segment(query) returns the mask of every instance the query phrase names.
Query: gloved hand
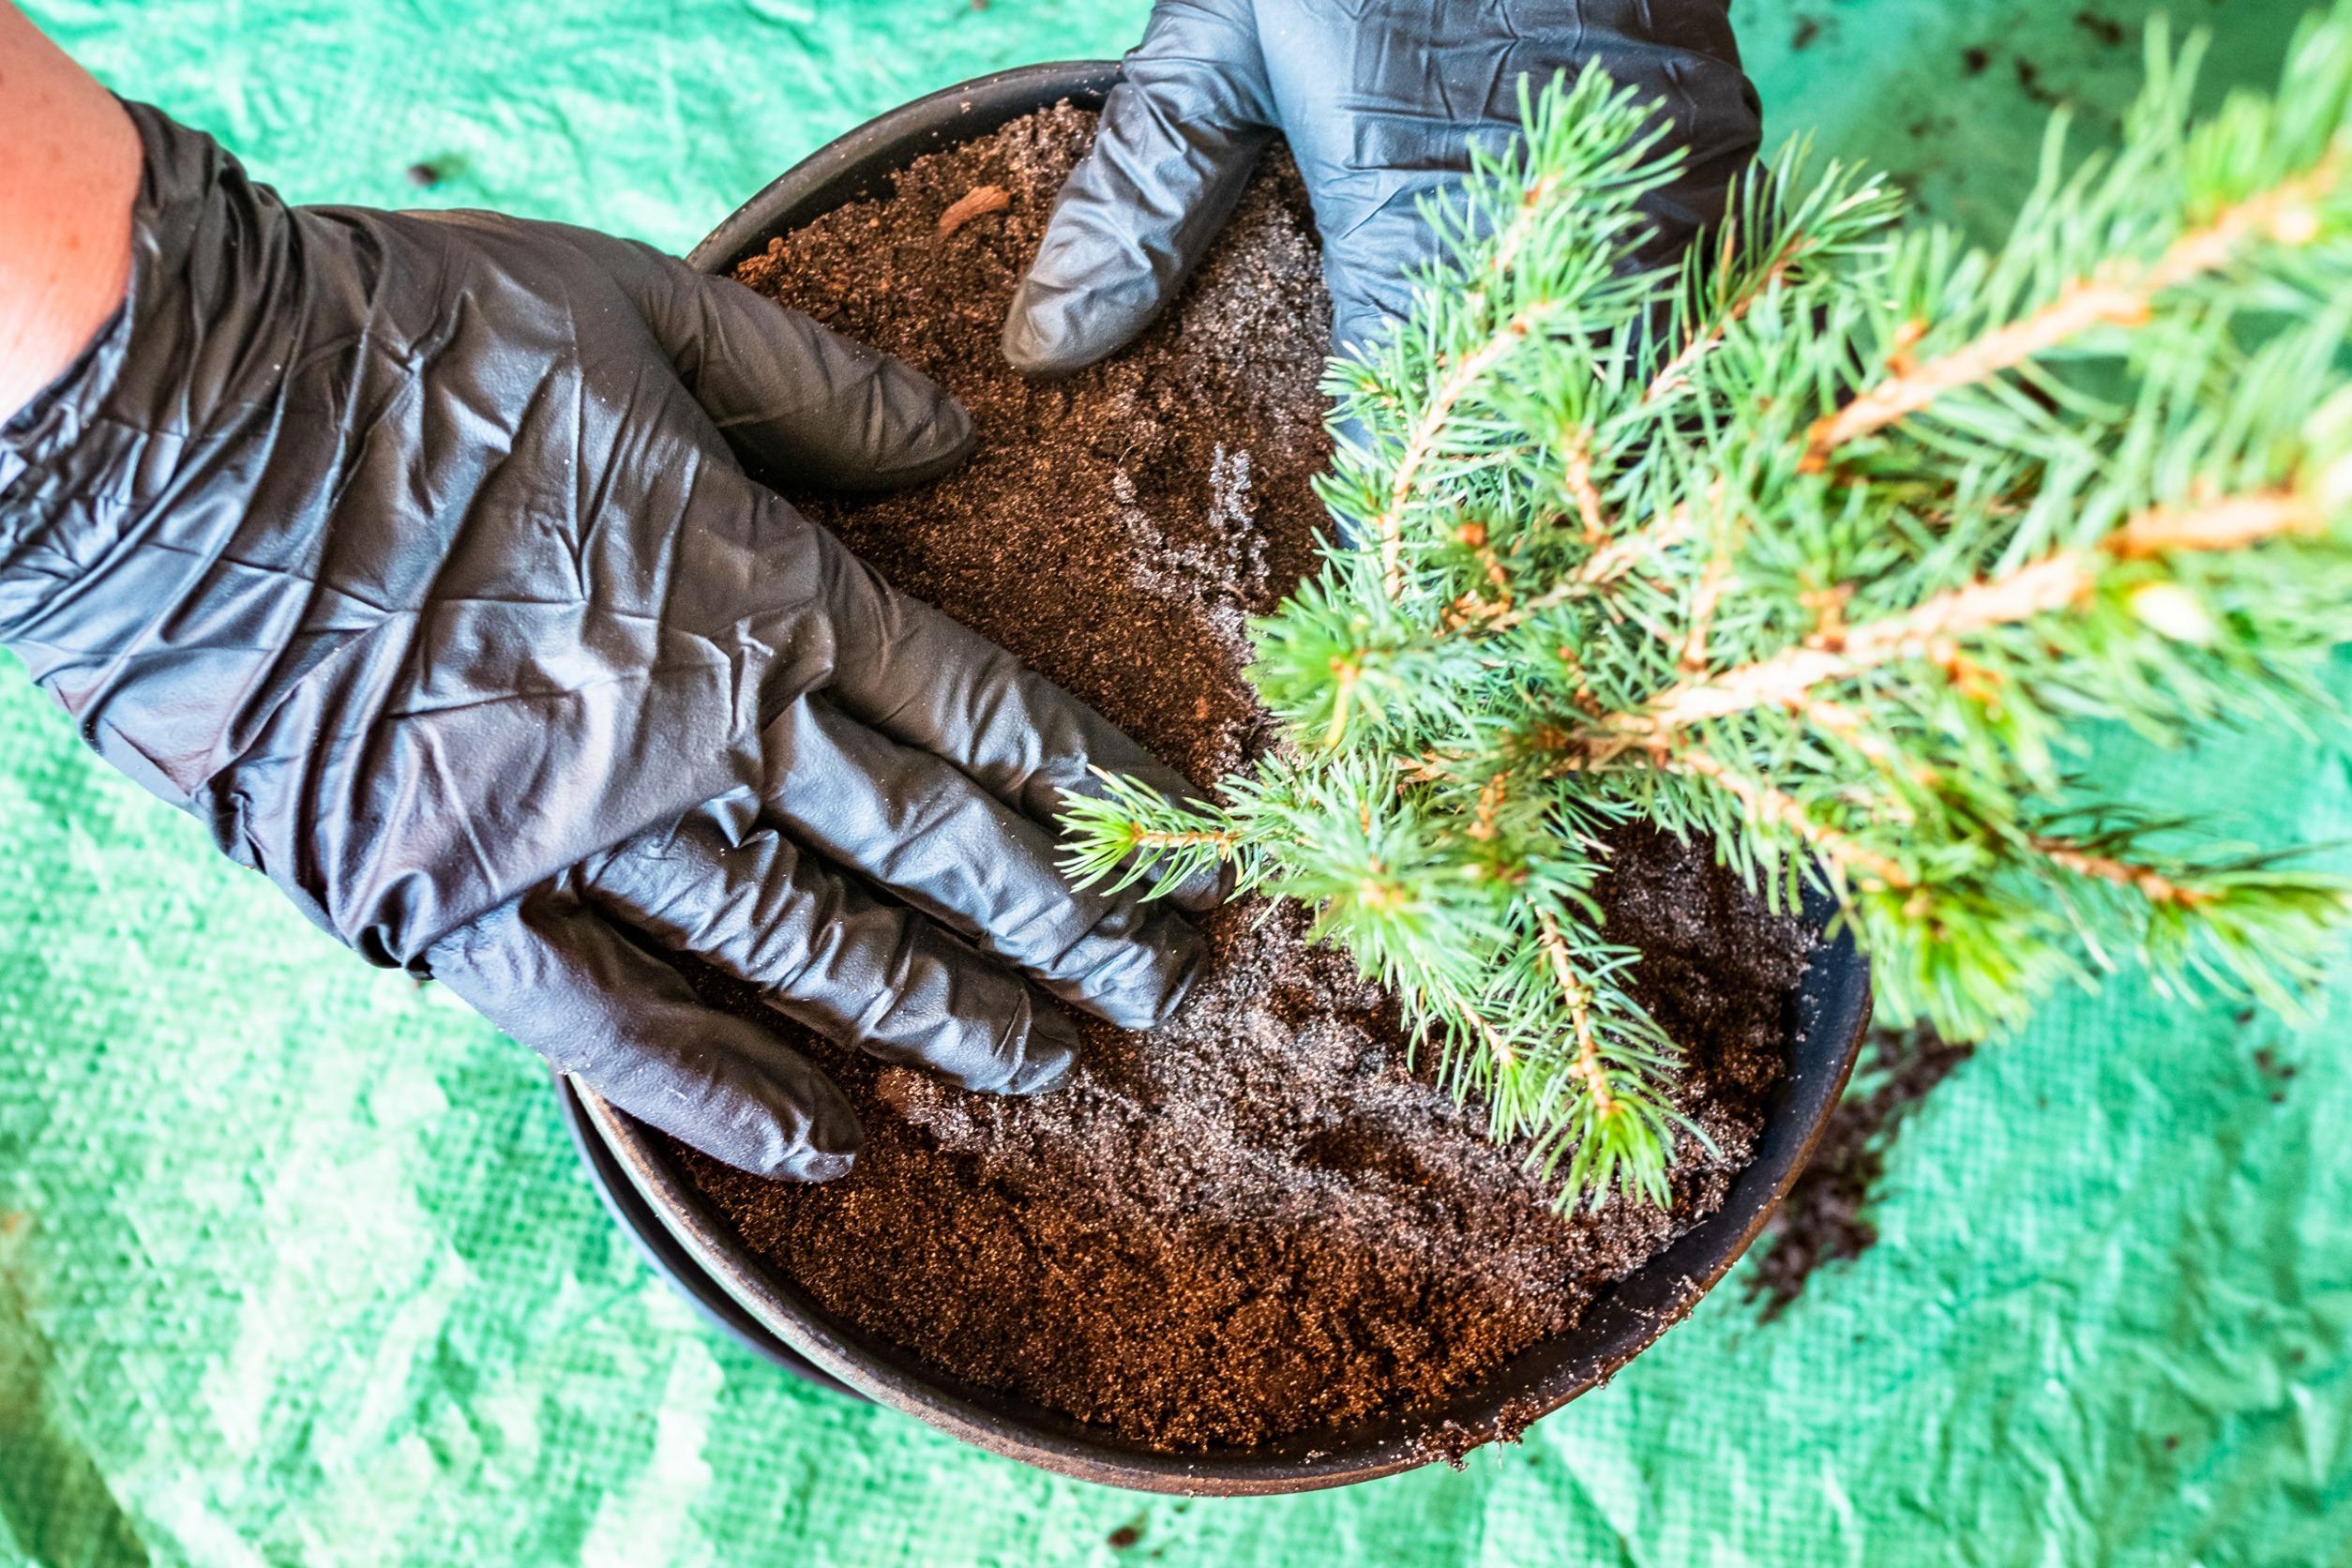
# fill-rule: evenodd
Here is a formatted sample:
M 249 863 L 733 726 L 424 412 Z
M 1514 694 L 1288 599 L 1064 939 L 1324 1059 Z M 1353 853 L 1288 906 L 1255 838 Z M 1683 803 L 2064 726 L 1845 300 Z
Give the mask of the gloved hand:
M 1181 791 L 1184 783 L 1086 707 L 936 611 L 903 597 L 761 483 L 868 487 L 926 481 L 958 462 L 972 436 L 961 408 L 909 369 L 647 249 L 569 228 L 482 216 L 288 208 L 207 139 L 134 107 L 146 155 L 128 302 L 71 369 L 0 430 L 0 631 L 106 758 L 205 822 L 221 850 L 267 874 L 318 923 L 372 960 L 435 975 L 500 1026 L 637 1115 L 746 1170 L 817 1179 L 847 1169 L 859 1130 L 838 1091 L 763 1029 L 700 1006 L 662 950 L 689 953 L 757 985 L 780 1011 L 889 1060 L 927 1064 L 963 1086 L 1019 1093 L 1048 1087 L 1070 1063 L 1075 1028 L 1035 988 L 1130 1027 L 1159 1019 L 1186 985 L 1200 944 L 1176 915 L 1069 889 L 1054 869 L 1053 810 L 1093 765 Z
M 1230 216 L 1261 148 L 1277 130 L 1287 139 L 1312 199 L 1334 309 L 1334 343 L 1342 349 L 1366 341 L 1410 306 L 1409 274 L 1434 250 L 1416 204 L 1468 171 L 1472 140 L 1498 147 L 1518 129 L 1520 80 L 1537 88 L 1596 61 L 1619 83 L 1665 100 L 1674 139 L 1690 153 L 1681 175 L 1644 204 L 1657 230 L 1645 254 L 1664 259 L 1721 215 L 1727 185 L 1761 140 L 1758 99 L 1741 69 L 1724 0 L 1159 0 L 1103 112 L 1094 146 L 1060 192 L 1037 257 L 1018 293 L 1003 331 L 1004 353 L 1019 369 L 1065 373 L 1110 354 L 1142 329 L 1169 298 Z

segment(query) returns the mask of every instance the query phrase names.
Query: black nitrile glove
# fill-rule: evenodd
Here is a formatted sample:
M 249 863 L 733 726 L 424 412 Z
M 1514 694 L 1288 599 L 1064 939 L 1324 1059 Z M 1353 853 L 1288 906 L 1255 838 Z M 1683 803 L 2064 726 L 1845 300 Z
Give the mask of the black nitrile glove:
M 1044 242 L 1005 323 L 1003 351 L 1019 369 L 1070 371 L 1120 348 L 1158 312 L 1226 222 L 1263 146 L 1277 131 L 1287 139 L 1312 198 L 1334 312 L 1334 343 L 1343 349 L 1366 341 L 1410 305 L 1409 272 L 1431 257 L 1434 243 L 1416 204 L 1467 171 L 1472 139 L 1498 147 L 1518 129 L 1520 81 L 1535 88 L 1597 62 L 1620 83 L 1663 99 L 1689 160 L 1680 176 L 1644 204 L 1657 232 L 1646 253 L 1666 257 L 1721 215 L 1727 186 L 1760 141 L 1758 99 L 1741 70 L 1724 0 L 1159 0 L 1103 113 L 1094 146 L 1060 192 Z
M 1093 713 L 982 639 L 898 594 L 759 482 L 865 487 L 925 481 L 957 463 L 972 438 L 967 415 L 927 380 L 746 291 L 628 242 L 497 217 L 288 208 L 205 138 L 134 106 L 146 150 L 128 304 L 75 366 L 0 431 L 0 632 L 107 759 L 206 823 L 221 850 L 267 874 L 317 922 L 373 961 L 435 974 L 490 1018 L 626 1109 L 744 1169 L 817 1179 L 847 1169 L 859 1129 L 838 1091 L 762 1029 L 701 1006 L 660 949 L 689 953 L 757 985 L 781 1012 L 889 1060 L 927 1064 L 966 1087 L 1023 1093 L 1049 1086 L 1071 1062 L 1073 1025 L 1028 984 L 1130 1027 L 1162 1018 L 1187 982 L 1200 945 L 1179 916 L 1069 889 L 1053 868 L 1052 812 L 1093 764 L 1182 790 L 1182 782 Z

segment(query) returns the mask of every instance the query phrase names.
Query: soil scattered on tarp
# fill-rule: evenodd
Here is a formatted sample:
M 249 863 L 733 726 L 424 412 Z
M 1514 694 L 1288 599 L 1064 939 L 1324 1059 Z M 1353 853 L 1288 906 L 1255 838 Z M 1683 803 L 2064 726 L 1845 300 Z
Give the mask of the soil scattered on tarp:
M 810 1038 L 765 1014 L 831 1072 L 864 1118 L 867 1139 L 852 1175 L 819 1187 L 764 1182 L 685 1151 L 690 1174 L 754 1247 L 841 1321 L 980 1388 L 1009 1392 L 1165 1451 L 1263 1443 L 1286 1434 L 1441 1405 L 1535 1342 L 1571 1328 L 1592 1298 L 1721 1203 L 1782 1068 L 1785 1021 L 1804 941 L 1696 852 L 1648 834 L 1626 838 L 1606 896 L 1612 934 L 1645 948 L 1643 996 L 1691 1055 L 1678 1101 L 1716 1146 L 1683 1138 L 1671 1214 L 1620 1203 L 1562 1218 L 1544 1184 L 1412 1065 L 1390 1001 L 1336 951 L 1308 945 L 1299 910 L 1241 899 L 1203 920 L 1214 958 L 1175 1019 L 1145 1035 L 1086 1020 L 1082 1062 L 1063 1089 L 1032 1101 L 975 1095 Z M 1063 106 L 913 165 L 889 200 L 837 210 L 743 265 L 744 282 L 915 364 L 966 401 L 984 435 L 969 466 L 927 490 L 851 503 L 807 497 L 805 505 L 897 584 L 1007 646 L 1204 785 L 1257 758 L 1275 735 L 1245 680 L 1247 617 L 1269 611 L 1312 565 L 1322 511 L 1309 486 L 1330 453 L 1319 389 L 1328 317 L 1307 205 L 1289 159 L 1274 154 L 1178 307 L 1124 354 L 1060 383 L 1024 380 L 1001 359 L 998 330 L 1057 188 L 1091 139 L 1093 115 Z
M 1948 1043 L 1923 1025 L 1902 1031 L 1876 1030 L 1866 1039 L 1851 1088 L 1835 1111 L 1812 1159 L 1768 1226 L 1746 1285 L 1749 1301 L 1764 1301 L 1762 1318 L 1769 1322 L 1800 1296 L 1815 1271 L 1828 1262 L 1856 1259 L 1878 1241 L 1878 1230 L 1864 1214 L 1884 1173 L 1887 1153 L 1904 1120 L 1952 1072 L 1974 1053 L 1972 1045 Z

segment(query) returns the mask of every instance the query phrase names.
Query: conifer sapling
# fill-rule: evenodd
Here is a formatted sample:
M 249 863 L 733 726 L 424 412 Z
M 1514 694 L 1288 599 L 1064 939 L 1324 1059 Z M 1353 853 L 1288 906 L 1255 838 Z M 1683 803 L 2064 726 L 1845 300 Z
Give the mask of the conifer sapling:
M 1595 71 L 1524 97 L 1525 133 L 1428 213 L 1447 249 L 1395 336 L 1330 368 L 1341 446 L 1321 490 L 1346 541 L 1256 634 L 1258 688 L 1286 724 L 1287 742 L 1205 807 L 1179 808 L 1119 779 L 1066 809 L 1078 875 L 1168 885 L 1224 859 L 1245 889 L 1301 900 L 1398 999 L 1455 1093 L 1483 1099 L 1498 1138 L 1526 1138 L 1569 1202 L 1619 1193 L 1664 1203 L 1676 1138 L 1699 1136 L 1673 1108 L 1677 1048 L 1624 989 L 1639 953 L 1611 943 L 1592 897 L 1611 825 L 1636 821 L 1702 839 L 1784 908 L 1811 890 L 1873 958 L 1880 1009 L 1967 1039 L 2015 1023 L 2055 984 L 2141 961 L 2170 982 L 2289 1002 L 2326 957 L 2352 890 L 2291 864 L 2288 846 L 2237 847 L 2103 795 L 2089 748 L 2113 725 L 2170 744 L 2229 723 L 2308 724 L 2327 709 L 2320 660 L 2352 631 L 2352 0 L 2304 28 L 2276 96 L 2238 95 L 2200 121 L 2190 107 L 2197 53 L 2150 36 L 2150 79 L 2115 153 L 2070 160 L 2063 116 L 2052 124 L 2041 177 L 2005 245 L 1977 250 L 1944 227 L 1906 225 L 1884 180 L 1790 152 L 1744 179 L 1723 226 L 1674 266 L 1642 266 L 1639 199 L 1676 168 L 1656 112 Z

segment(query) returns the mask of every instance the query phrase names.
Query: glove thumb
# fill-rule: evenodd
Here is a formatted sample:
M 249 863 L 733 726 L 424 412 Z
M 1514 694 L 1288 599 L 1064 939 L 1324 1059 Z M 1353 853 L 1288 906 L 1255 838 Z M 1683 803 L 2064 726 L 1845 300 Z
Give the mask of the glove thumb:
M 776 488 L 868 490 L 928 482 L 957 466 L 969 453 L 975 435 L 968 412 L 931 380 L 890 355 L 846 338 L 730 279 L 701 274 L 680 262 L 632 244 L 633 258 L 615 269 L 678 375 L 748 468 Z
M 1203 255 L 1237 204 L 1274 123 L 1256 40 L 1247 25 L 1214 7 L 1161 7 L 1104 106 L 1093 149 L 1067 179 L 1057 198 L 1037 256 L 1017 292 L 1002 334 L 1003 352 L 1017 369 L 1058 375 L 1076 370 L 1123 347 L 1156 316 Z

